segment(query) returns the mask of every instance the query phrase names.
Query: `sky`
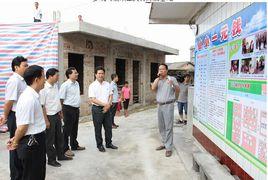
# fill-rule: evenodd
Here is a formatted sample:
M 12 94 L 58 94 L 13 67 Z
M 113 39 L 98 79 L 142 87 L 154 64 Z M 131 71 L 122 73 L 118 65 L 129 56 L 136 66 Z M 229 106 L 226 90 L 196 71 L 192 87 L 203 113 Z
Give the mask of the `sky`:
M 179 56 L 166 56 L 166 62 L 190 61 L 190 47 L 194 44 L 195 38 L 194 34 L 188 25 L 166 25 L 149 24 L 149 16 L 151 5 L 150 3 L 140 2 L 137 1 L 133 2 L 117 2 L 108 0 L 105 2 L 98 0 L 39 0 L 40 6 L 44 17 L 42 22 L 52 22 L 53 18 L 53 11 L 58 10 L 61 14 L 61 22 L 68 22 L 77 21 L 77 16 L 81 13 L 84 21 L 104 27 L 112 29 L 161 44 L 177 49 L 179 49 Z M 34 0 L 1 0 L 0 13 L 0 24 L 13 23 L 31 23 L 33 19 Z

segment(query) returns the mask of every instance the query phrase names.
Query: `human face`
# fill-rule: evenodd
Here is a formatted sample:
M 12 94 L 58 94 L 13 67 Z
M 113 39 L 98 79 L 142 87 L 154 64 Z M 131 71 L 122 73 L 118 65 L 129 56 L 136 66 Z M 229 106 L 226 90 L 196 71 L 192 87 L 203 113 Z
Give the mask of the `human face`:
M 158 70 L 159 76 L 164 77 L 167 75 L 167 70 L 165 66 L 164 65 L 160 65 L 162 66 L 159 66 L 159 72 Z
M 38 8 L 39 4 L 40 3 L 36 2 L 35 3 L 36 10 Z
M 44 88 L 45 80 L 44 70 L 43 72 L 42 70 L 42 76 L 40 78 L 36 78 L 37 88 L 38 92 L 39 91 Z
M 79 73 L 75 70 L 72 70 L 72 74 L 69 75 L 69 79 L 72 80 L 77 80 L 78 78 Z
M 51 82 L 54 83 L 58 82 L 59 78 L 59 76 L 58 71 L 54 76 L 50 76 Z
M 28 64 L 26 60 L 25 62 L 21 62 L 20 66 L 15 66 L 15 72 L 22 76 L 23 76 L 23 75 L 25 71 L 28 67 Z
M 117 75 L 114 80 L 116 82 L 118 82 L 119 79 Z
M 105 74 L 103 70 L 98 70 L 96 74 L 95 75 L 96 79 L 100 82 L 102 82 L 104 79 Z

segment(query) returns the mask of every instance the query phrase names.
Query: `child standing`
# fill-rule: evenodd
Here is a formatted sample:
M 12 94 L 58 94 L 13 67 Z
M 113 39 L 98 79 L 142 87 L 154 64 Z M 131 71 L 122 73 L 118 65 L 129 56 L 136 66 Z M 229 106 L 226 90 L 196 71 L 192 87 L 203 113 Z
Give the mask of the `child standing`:
M 131 94 L 128 82 L 126 81 L 125 80 L 124 87 L 122 89 L 121 97 L 123 102 L 124 110 L 124 115 L 126 118 L 129 114 L 128 115 L 128 110 L 129 102 Z

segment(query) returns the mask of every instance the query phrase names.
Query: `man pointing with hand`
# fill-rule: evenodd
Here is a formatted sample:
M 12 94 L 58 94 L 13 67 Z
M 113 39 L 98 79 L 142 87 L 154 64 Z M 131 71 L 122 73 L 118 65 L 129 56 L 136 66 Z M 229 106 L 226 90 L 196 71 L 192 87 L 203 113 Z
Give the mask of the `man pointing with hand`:
M 166 149 L 166 157 L 170 157 L 172 155 L 173 139 L 173 131 L 174 111 L 175 93 L 179 93 L 179 86 L 177 80 L 173 77 L 167 75 L 168 70 L 168 66 L 165 64 L 160 64 L 158 74 L 159 77 L 155 79 L 153 83 L 152 84 L 151 89 L 156 92 L 156 98 L 158 105 L 158 123 L 160 135 L 161 135 L 162 145 L 155 149 L 157 150 L 161 150 Z

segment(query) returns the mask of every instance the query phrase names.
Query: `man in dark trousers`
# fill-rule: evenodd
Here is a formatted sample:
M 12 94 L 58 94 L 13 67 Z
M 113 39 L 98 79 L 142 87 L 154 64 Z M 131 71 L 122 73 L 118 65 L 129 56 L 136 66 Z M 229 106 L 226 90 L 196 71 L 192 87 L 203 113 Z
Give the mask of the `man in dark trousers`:
M 46 172 L 46 157 L 45 136 L 45 132 L 46 126 L 42 109 L 39 99 L 39 93 L 41 89 L 43 89 L 45 81 L 44 71 L 42 67 L 36 65 L 32 65 L 26 70 L 24 74 L 24 79 L 28 86 L 21 95 L 18 101 L 16 111 L 16 116 L 17 128 L 14 137 L 9 140 L 8 145 L 8 150 L 17 149 L 19 159 L 21 160 L 23 169 L 22 174 L 22 180 L 44 180 Z
M 79 84 L 77 81 L 78 77 L 78 73 L 76 69 L 73 67 L 71 67 L 67 69 L 65 74 L 68 79 L 68 80 L 64 82 L 61 86 L 60 91 L 60 98 L 63 106 L 62 106 L 64 122 L 63 132 L 64 136 L 64 151 L 66 156 L 74 156 L 74 153 L 71 150 L 79 150 L 85 150 L 85 147 L 83 147 L 79 146 L 79 144 L 77 140 L 78 130 L 79 118 L 80 96 L 80 89 Z M 71 151 L 69 146 L 69 138 L 70 140 Z
M 115 124 L 114 119 L 115 116 L 118 103 L 119 97 L 117 84 L 118 80 L 118 75 L 116 74 L 112 74 L 111 77 L 112 82 L 110 83 L 113 95 L 112 100 L 112 105 L 110 109 L 111 119 L 112 124 L 112 128 L 116 128 L 119 127 L 119 126 Z
M 104 126 L 105 132 L 105 136 L 106 148 L 117 149 L 119 148 L 115 146 L 112 143 L 112 124 L 110 116 L 110 112 L 109 110 L 112 104 L 112 90 L 110 85 L 108 82 L 104 81 L 105 71 L 103 67 L 97 67 L 95 71 L 95 75 L 96 79 L 94 82 L 90 84 L 88 92 L 89 100 L 89 102 L 93 105 L 92 108 L 92 112 L 93 122 L 95 130 L 95 135 L 97 146 L 100 152 L 105 152 L 105 149 L 103 145 L 102 132 L 102 125 Z
M 57 69 L 53 68 L 49 69 L 48 69 L 46 73 L 46 77 L 47 81 L 46 80 L 45 87 L 40 92 L 40 101 L 43 108 L 44 116 L 46 123 L 46 148 L 48 160 L 48 164 L 55 167 L 60 167 L 61 165 L 57 160 L 56 162 L 56 157 L 60 160 L 71 160 L 72 158 L 73 157 L 68 157 L 64 155 L 63 144 L 62 119 L 62 109 L 60 100 L 59 95 L 58 85 L 57 83 L 59 78 L 59 74 Z
M 13 72 L 14 72 L 7 82 L 6 87 L 5 95 L 4 116 L 1 121 L 1 118 L 0 121 L 0 126 L 3 124 L 7 123 L 10 134 L 10 138 L 11 138 L 15 135 L 16 127 L 17 129 L 16 123 L 16 119 L 15 114 L 16 110 L 17 102 L 20 96 L 27 86 L 24 80 L 23 75 L 25 71 L 28 67 L 27 59 L 21 56 L 15 57 L 12 61 L 11 67 Z M 21 179 L 22 173 L 22 166 L 21 162 L 18 158 L 17 152 L 16 150 L 12 150 L 8 153 L 10 153 L 10 174 L 11 180 L 14 180 Z

